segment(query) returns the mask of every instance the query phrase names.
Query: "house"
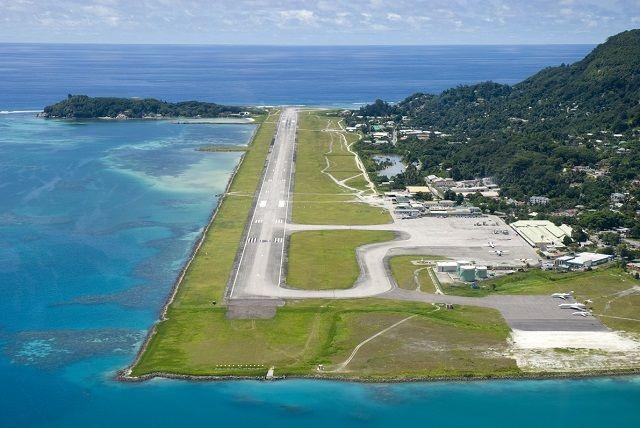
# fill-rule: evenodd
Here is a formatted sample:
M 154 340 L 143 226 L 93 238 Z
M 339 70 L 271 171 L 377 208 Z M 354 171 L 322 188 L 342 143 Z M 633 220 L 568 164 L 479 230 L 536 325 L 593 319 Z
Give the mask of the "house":
M 533 205 L 539 204 L 540 205 L 545 205 L 549 203 L 549 198 L 542 196 L 531 196 L 529 199 L 529 203 Z
M 621 203 L 625 201 L 626 197 L 626 195 L 625 194 L 616 192 L 617 193 L 611 193 L 610 198 L 611 202 L 614 203 Z

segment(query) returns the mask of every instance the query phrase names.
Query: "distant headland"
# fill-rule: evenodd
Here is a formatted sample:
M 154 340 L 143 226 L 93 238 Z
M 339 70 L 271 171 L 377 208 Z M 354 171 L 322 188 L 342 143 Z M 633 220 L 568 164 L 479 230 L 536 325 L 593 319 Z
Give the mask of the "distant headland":
M 77 119 L 156 119 L 179 118 L 209 118 L 232 117 L 247 117 L 261 112 L 261 110 L 253 107 L 231 106 L 205 102 L 193 101 L 187 101 L 172 103 L 151 98 L 141 99 L 137 98 L 91 97 L 84 95 L 73 95 L 69 94 L 67 99 L 45 107 L 39 117 L 50 118 Z

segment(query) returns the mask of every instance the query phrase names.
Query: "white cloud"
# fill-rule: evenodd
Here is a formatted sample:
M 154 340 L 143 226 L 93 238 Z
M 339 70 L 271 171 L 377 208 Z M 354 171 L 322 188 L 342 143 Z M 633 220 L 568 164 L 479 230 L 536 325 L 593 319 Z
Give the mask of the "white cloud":
M 310 27 L 314 30 L 304 34 L 305 42 L 332 43 L 503 43 L 546 43 L 596 42 L 625 29 L 637 27 L 640 22 L 640 2 L 635 0 L 489 0 L 481 2 L 474 0 L 278 0 L 149 0 L 0 0 L 0 41 L 130 42 L 181 43 L 296 43 L 301 28 Z
M 300 9 L 296 10 L 285 10 L 279 12 L 280 17 L 288 21 L 298 21 L 302 23 L 308 24 L 312 24 L 316 21 L 316 17 L 313 11 L 308 10 L 304 9 Z

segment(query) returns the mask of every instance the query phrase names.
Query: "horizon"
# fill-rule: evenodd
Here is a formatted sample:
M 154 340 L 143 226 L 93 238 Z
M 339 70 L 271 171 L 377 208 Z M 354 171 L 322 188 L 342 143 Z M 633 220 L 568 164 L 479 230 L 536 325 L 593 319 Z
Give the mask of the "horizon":
M 595 43 L 489 43 L 460 43 L 438 44 L 330 44 L 269 44 L 249 43 L 243 44 L 221 43 L 151 43 L 108 43 L 86 42 L 8 42 L 0 41 L 0 45 L 57 45 L 72 46 L 76 45 L 81 46 L 183 46 L 206 47 L 275 47 L 279 48 L 296 47 L 343 47 L 347 48 L 386 47 L 476 47 L 529 46 L 596 46 L 607 41 L 605 40 Z M 631 29 L 625 31 L 635 30 L 637 29 Z
M 604 42 L 609 36 L 640 26 L 640 4 L 633 0 L 559 0 L 470 2 L 462 0 L 419 0 L 415 1 L 361 0 L 318 0 L 312 1 L 284 0 L 275 4 L 268 1 L 242 0 L 223 0 L 213 5 L 204 0 L 150 1 L 130 3 L 120 0 L 99 0 L 87 1 L 71 0 L 49 1 L 17 0 L 12 2 L 0 1 L 0 43 L 129 44 L 162 45 L 303 46 L 392 46 L 594 44 Z

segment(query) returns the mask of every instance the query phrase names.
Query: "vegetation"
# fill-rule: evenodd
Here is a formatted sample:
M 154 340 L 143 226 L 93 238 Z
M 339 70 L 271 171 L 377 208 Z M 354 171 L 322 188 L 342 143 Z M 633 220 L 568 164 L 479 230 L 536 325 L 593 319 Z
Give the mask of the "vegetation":
M 227 320 L 222 308 L 204 308 L 172 314 L 171 322 L 159 325 L 156 337 L 163 337 L 162 342 L 153 341 L 132 372 L 136 376 L 152 373 L 202 375 L 232 375 L 249 376 L 264 375 L 269 367 L 274 366 L 276 375 L 296 375 L 399 379 L 417 377 L 458 376 L 462 377 L 508 375 L 519 373 L 514 360 L 499 355 L 500 349 L 505 350 L 509 329 L 497 311 L 470 307 L 457 307 L 454 311 L 423 304 L 371 299 L 343 301 L 294 301 L 279 309 L 275 318 L 267 320 Z M 337 371 L 361 341 L 411 315 L 415 317 L 364 345 L 347 366 Z M 485 352 L 487 345 L 498 352 L 491 356 Z M 324 370 L 318 371 L 318 364 L 324 365 Z
M 359 170 L 356 165 L 354 155 L 348 152 L 342 138 L 345 133 L 338 131 L 326 131 L 326 129 L 339 129 L 338 123 L 340 119 L 334 116 L 324 116 L 315 112 L 303 112 L 300 116 L 297 146 L 295 183 L 294 188 L 292 218 L 295 223 L 306 224 L 318 224 L 355 225 L 388 223 L 392 220 L 387 210 L 356 201 L 355 193 L 366 188 Z M 339 185 L 331 177 L 337 180 L 344 180 L 346 185 L 355 189 Z M 355 177 L 350 180 L 345 180 L 351 177 Z
M 185 327 L 181 324 L 186 320 L 193 325 L 206 324 L 211 316 L 216 316 L 211 313 L 212 301 L 221 302 L 252 204 L 253 197 L 258 185 L 260 175 L 275 129 L 278 113 L 259 118 L 260 126 L 246 152 L 229 190 L 231 194 L 225 195 L 221 201 L 215 218 L 207 232 L 202 245 L 189 266 L 173 300 L 168 307 L 166 319 L 159 322 L 146 350 L 140 362 L 154 360 L 160 355 L 166 355 L 169 349 L 176 351 L 171 338 Z M 187 340 L 184 345 L 189 346 L 194 345 Z
M 550 205 L 536 207 L 536 211 L 547 216 L 564 209 L 580 206 L 598 211 L 583 218 L 569 215 L 567 221 L 597 231 L 612 226 L 625 226 L 633 229 L 633 236 L 640 237 L 640 221 L 636 214 L 640 192 L 637 186 L 640 173 L 640 29 L 617 34 L 575 64 L 547 68 L 513 87 L 489 82 L 449 89 L 438 95 L 416 93 L 394 106 L 378 101 L 357 111 L 353 115 L 376 116 L 388 116 L 399 125 L 442 132 L 447 135 L 424 140 L 413 137 L 398 141 L 396 147 L 390 144 L 379 146 L 362 142 L 357 147 L 361 153 L 382 152 L 401 155 L 407 164 L 418 163 L 423 167 L 418 176 L 410 169 L 393 179 L 396 187 L 421 181 L 426 174 L 435 174 L 460 179 L 494 176 L 501 187 L 503 196 L 522 201 L 535 194 L 551 197 Z M 626 192 L 630 195 L 614 215 L 609 208 L 611 192 Z M 503 206 L 500 211 L 519 211 L 515 206 Z
M 67 99 L 44 108 L 43 117 L 56 118 L 88 119 L 99 118 L 115 118 L 121 115 L 128 118 L 165 117 L 211 118 L 241 113 L 248 110 L 254 113 L 259 113 L 257 109 L 235 106 L 228 106 L 212 103 L 189 101 L 174 103 L 152 99 L 123 98 L 107 97 L 91 97 L 84 95 L 73 95 L 69 94 Z
M 443 260 L 447 258 L 439 256 L 426 256 L 410 255 L 408 256 L 395 256 L 389 259 L 389 266 L 396 284 L 402 289 L 415 290 L 419 289 L 420 291 L 428 293 L 434 293 L 436 289 L 428 270 L 432 268 L 429 264 L 414 264 L 414 262 L 420 262 L 430 260 Z
M 247 150 L 247 147 L 243 146 L 233 145 L 208 145 L 197 148 L 198 151 L 209 152 L 243 152 Z
M 291 287 L 310 290 L 339 289 L 352 288 L 360 273 L 360 269 L 356 257 L 356 249 L 364 245 L 393 240 L 394 232 L 386 231 L 342 230 L 328 230 L 326 231 L 309 231 L 297 232 L 291 235 L 288 253 L 287 285 Z

